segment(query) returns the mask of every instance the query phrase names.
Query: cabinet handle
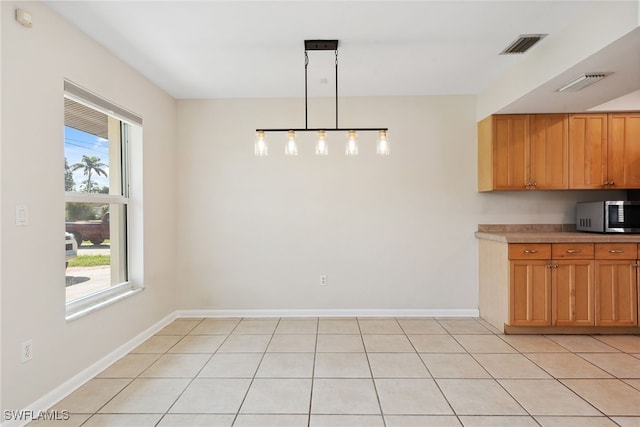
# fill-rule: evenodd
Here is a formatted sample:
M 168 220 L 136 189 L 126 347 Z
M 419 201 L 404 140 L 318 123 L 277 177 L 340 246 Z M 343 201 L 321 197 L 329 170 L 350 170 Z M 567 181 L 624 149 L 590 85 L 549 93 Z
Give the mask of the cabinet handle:
M 569 249 L 565 251 L 569 254 L 577 254 L 581 252 L 581 250 L 577 249 Z
M 638 263 L 634 263 L 636 264 L 632 264 L 632 267 L 637 268 L 640 266 Z
M 533 249 L 527 249 L 523 251 L 526 254 L 534 254 L 538 252 L 537 250 Z
M 550 268 L 556 269 L 560 267 L 559 266 L 558 264 L 549 264 L 545 267 Z
M 611 249 L 610 248 L 609 253 L 614 254 L 619 254 L 624 253 L 624 250 L 616 249 Z

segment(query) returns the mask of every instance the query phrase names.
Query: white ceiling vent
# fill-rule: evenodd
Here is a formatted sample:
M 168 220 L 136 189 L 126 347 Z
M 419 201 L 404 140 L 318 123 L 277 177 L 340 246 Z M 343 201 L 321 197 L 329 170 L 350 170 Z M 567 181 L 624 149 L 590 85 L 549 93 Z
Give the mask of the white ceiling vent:
M 576 92 L 601 80 L 607 76 L 607 73 L 588 73 L 580 76 L 568 83 L 557 89 L 557 92 Z
M 547 34 L 524 34 L 526 35 L 521 35 L 500 53 L 500 55 L 513 54 L 520 54 L 525 52 L 543 38 L 547 36 Z

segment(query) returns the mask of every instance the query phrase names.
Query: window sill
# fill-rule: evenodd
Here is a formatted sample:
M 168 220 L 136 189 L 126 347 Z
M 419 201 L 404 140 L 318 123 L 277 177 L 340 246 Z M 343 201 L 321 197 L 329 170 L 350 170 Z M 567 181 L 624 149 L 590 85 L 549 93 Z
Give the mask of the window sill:
M 105 290 L 67 303 L 66 308 L 66 321 L 72 321 L 85 316 L 93 312 L 113 304 L 127 298 L 140 292 L 144 289 L 142 286 L 135 286 L 127 282 Z

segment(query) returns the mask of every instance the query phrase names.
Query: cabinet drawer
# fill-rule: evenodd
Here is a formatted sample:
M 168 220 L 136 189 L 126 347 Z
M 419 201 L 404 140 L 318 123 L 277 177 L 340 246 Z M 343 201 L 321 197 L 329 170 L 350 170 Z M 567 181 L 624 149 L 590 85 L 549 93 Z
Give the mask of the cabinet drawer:
M 551 244 L 521 244 L 509 244 L 509 259 L 551 259 Z
M 595 246 L 595 255 L 596 259 L 623 259 L 630 260 L 638 258 L 638 245 L 634 243 L 622 243 L 618 244 L 610 243 L 597 243 Z
M 557 244 L 552 244 L 552 259 L 594 259 L 594 244 L 590 243 L 585 244 L 581 243 L 559 243 Z

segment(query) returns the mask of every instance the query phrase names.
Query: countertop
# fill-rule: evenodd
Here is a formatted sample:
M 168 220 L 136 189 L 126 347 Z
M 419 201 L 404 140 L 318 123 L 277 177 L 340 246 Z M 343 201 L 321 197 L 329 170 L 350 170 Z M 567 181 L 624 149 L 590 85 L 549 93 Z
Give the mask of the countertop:
M 532 225 L 528 224 L 484 225 L 480 224 L 475 234 L 476 238 L 481 239 L 507 243 L 640 243 L 640 234 L 630 234 L 577 232 L 571 225 L 549 224 Z

